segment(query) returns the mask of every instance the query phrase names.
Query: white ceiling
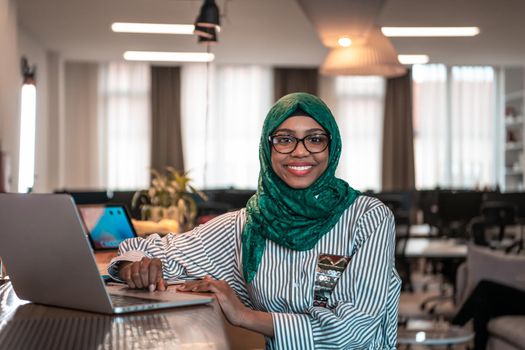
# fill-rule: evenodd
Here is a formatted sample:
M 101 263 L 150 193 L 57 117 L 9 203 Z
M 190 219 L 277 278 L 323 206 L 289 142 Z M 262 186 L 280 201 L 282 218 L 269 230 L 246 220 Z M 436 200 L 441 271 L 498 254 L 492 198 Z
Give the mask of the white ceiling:
M 94 61 L 119 60 L 125 50 L 183 51 L 206 51 L 205 47 L 197 44 L 194 36 L 111 33 L 110 24 L 115 21 L 129 22 L 193 23 L 203 0 L 17 0 L 19 23 L 22 30 L 49 50 L 59 52 L 65 59 Z M 376 23 L 383 26 L 479 26 L 482 34 L 471 38 L 391 38 L 399 54 L 429 54 L 432 62 L 455 64 L 525 65 L 525 0 L 386 0 Z M 296 0 L 215 0 L 226 16 L 223 22 L 218 44 L 212 47 L 217 63 L 253 63 L 286 66 L 319 65 L 327 52 L 313 25 L 304 14 Z M 319 0 L 328 8 L 332 0 Z

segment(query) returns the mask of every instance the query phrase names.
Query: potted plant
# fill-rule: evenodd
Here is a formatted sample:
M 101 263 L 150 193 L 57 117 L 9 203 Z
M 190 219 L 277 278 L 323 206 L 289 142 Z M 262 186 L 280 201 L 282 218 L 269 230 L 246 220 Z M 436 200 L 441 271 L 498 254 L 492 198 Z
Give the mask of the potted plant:
M 163 173 L 153 169 L 151 170 L 152 177 L 150 187 L 146 190 L 139 191 L 134 195 L 132 205 L 135 207 L 140 206 L 142 220 L 149 220 L 157 222 L 169 220 L 175 221 L 178 228 L 177 232 L 184 232 L 193 228 L 197 214 L 197 207 L 196 198 L 207 200 L 205 194 L 190 185 L 191 179 L 186 172 L 180 172 L 172 167 L 168 166 Z

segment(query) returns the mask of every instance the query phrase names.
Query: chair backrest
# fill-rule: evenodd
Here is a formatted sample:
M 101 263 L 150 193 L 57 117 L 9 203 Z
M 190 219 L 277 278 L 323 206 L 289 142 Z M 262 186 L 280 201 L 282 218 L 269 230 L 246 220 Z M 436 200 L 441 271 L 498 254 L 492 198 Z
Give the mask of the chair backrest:
M 468 230 L 470 236 L 470 240 L 477 246 L 489 246 L 489 242 L 488 242 L 486 234 L 487 224 L 484 222 L 482 217 L 477 217 L 472 219 L 468 226 L 467 230 Z
M 469 224 L 469 230 L 472 238 L 475 244 L 483 246 L 489 246 L 490 244 L 487 238 L 487 231 L 496 228 L 498 229 L 498 239 L 501 243 L 505 236 L 505 231 L 507 226 L 516 224 L 516 206 L 512 203 L 501 201 L 491 201 L 489 200 L 482 203 L 480 216 L 473 219 Z
M 492 281 L 516 288 L 525 291 L 525 256 L 513 254 L 506 254 L 500 251 L 494 251 L 484 247 L 481 247 L 469 244 L 467 254 L 466 267 L 459 270 L 457 276 L 458 280 L 456 284 L 458 294 L 456 299 L 459 304 L 470 294 L 478 283 L 482 280 L 487 280 Z

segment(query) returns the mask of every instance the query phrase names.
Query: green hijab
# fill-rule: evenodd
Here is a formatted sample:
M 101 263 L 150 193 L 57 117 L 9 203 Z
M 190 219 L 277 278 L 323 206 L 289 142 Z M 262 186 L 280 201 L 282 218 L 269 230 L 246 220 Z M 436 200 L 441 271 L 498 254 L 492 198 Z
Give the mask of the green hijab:
M 263 255 L 267 239 L 287 248 L 299 251 L 305 251 L 313 248 L 320 239 L 333 228 L 344 211 L 353 203 L 360 193 L 352 188 L 344 181 L 334 176 L 341 152 L 341 140 L 338 127 L 332 114 L 323 101 L 317 97 L 306 93 L 293 93 L 283 97 L 271 108 L 264 122 L 259 148 L 260 170 L 257 193 L 247 202 L 247 218 L 242 235 L 243 272 L 245 280 L 250 283 L 255 276 Z M 281 123 L 294 113 L 298 108 L 317 121 L 332 138 L 329 148 L 329 157 L 327 169 L 310 187 L 303 189 L 293 189 L 277 176 L 271 166 L 271 147 L 268 138 Z

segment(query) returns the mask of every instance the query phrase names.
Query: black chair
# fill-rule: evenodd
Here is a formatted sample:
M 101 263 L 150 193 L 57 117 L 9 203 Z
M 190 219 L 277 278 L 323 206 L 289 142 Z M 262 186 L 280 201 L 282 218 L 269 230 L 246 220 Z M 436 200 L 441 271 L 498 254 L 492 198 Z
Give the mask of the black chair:
M 508 192 L 506 193 L 488 193 L 485 201 L 496 201 L 508 203 L 513 204 L 516 210 L 515 213 L 515 219 L 516 225 L 520 225 L 520 233 L 518 251 L 521 251 L 524 247 L 525 239 L 524 235 L 525 221 L 525 192 Z
M 472 219 L 480 215 L 481 205 L 483 197 L 483 192 L 471 191 L 443 190 L 437 190 L 435 195 L 436 202 L 434 207 L 432 208 L 435 215 L 435 224 L 438 228 L 438 237 L 435 239 L 446 239 L 451 238 L 465 240 L 469 238 L 468 226 Z M 464 259 L 458 258 L 448 258 L 446 259 L 433 259 L 429 261 L 432 273 L 442 278 L 440 294 L 426 299 L 420 304 L 420 308 L 427 311 L 431 314 L 435 314 L 437 308 L 440 303 L 453 299 L 455 288 L 457 269 Z M 452 287 L 452 293 L 448 293 L 447 286 Z
M 471 238 L 476 245 L 485 246 L 495 249 L 503 250 L 507 252 L 516 247 L 521 248 L 521 238 L 508 240 L 506 236 L 506 230 L 508 226 L 517 225 L 516 214 L 517 210 L 516 206 L 512 203 L 501 201 L 487 201 L 482 204 L 481 212 L 481 216 L 473 219 L 470 225 Z M 490 233 L 491 230 L 496 231 L 495 235 Z

